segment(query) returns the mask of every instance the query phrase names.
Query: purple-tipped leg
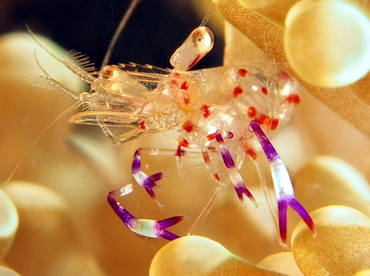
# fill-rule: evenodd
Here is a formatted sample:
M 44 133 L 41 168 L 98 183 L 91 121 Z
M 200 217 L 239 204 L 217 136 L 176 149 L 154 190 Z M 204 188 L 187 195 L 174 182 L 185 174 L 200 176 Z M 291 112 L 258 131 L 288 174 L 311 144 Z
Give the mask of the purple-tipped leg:
M 137 149 L 135 152 L 133 161 L 132 166 L 132 173 L 134 178 L 137 182 L 138 184 L 142 186 L 153 199 L 156 198 L 153 189 L 156 185 L 156 181 L 157 181 L 163 178 L 163 173 L 161 172 L 154 174 L 150 176 L 146 175 L 141 169 L 141 164 L 140 149 Z
M 115 212 L 120 218 L 127 227 L 133 232 L 139 235 L 150 238 L 163 238 L 169 240 L 173 240 L 180 237 L 166 230 L 167 228 L 176 224 L 183 220 L 184 216 L 177 216 L 158 221 L 154 220 L 146 219 L 137 219 L 132 215 L 124 208 L 120 204 L 115 198 L 116 192 L 112 191 L 107 195 L 107 199 L 110 205 Z
M 289 205 L 294 211 L 295 210 L 313 233 L 316 233 L 314 222 L 308 213 L 304 208 L 294 197 L 294 193 L 292 184 L 287 170 L 280 157 L 267 137 L 260 127 L 258 122 L 252 121 L 249 126 L 253 131 L 258 139 L 262 147 L 269 162 L 273 180 L 276 196 L 278 201 L 279 221 L 279 229 L 282 242 L 286 245 L 287 227 L 287 209 Z
M 283 200 L 278 200 L 279 222 L 279 228 L 281 239 L 283 244 L 286 244 L 287 234 L 287 210 L 288 206 L 289 206 L 299 214 L 302 219 L 313 233 L 316 234 L 315 225 L 312 219 L 309 214 L 304 208 L 295 198 L 291 197 Z
M 225 165 L 228 170 L 231 181 L 238 196 L 238 197 L 242 202 L 243 198 L 243 195 L 245 195 L 251 200 L 253 204 L 257 207 L 257 203 L 254 197 L 251 192 L 247 189 L 241 176 L 237 169 L 234 161 L 232 156 L 225 143 L 224 144 L 224 140 L 220 131 L 215 132 L 215 138 L 218 145 L 219 149 Z M 233 136 L 231 132 L 228 133 L 228 138 L 232 138 Z

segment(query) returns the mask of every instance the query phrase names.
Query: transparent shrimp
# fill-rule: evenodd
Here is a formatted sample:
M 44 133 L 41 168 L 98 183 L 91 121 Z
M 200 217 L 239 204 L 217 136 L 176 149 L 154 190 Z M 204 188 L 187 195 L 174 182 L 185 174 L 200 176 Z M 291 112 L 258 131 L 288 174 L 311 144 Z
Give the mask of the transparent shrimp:
M 58 60 L 79 77 L 90 85 L 90 91 L 79 93 L 65 88 L 50 77 L 44 69 L 42 78 L 51 86 L 63 92 L 75 100 L 84 110 L 72 116 L 69 120 L 73 124 L 94 125 L 100 126 L 106 136 L 115 144 L 121 144 L 150 134 L 172 130 L 178 133 L 178 148 L 172 152 L 165 150 L 156 150 L 155 155 L 170 154 L 176 156 L 180 175 L 183 157 L 194 154 L 202 157 L 211 175 L 219 185 L 215 193 L 194 224 L 191 231 L 207 216 L 222 190 L 231 182 L 240 201 L 247 197 L 254 205 L 258 204 L 240 173 L 240 167 L 246 155 L 258 165 L 257 152 L 262 147 L 270 166 L 278 203 L 278 225 L 282 243 L 286 244 L 287 207 L 291 206 L 315 234 L 314 223 L 307 212 L 295 198 L 290 178 L 282 161 L 267 137 L 280 129 L 290 118 L 300 99 L 298 94 L 299 85 L 290 75 L 273 64 L 246 64 L 235 67 L 227 66 L 192 71 L 188 71 L 213 48 L 214 38 L 212 31 L 201 23 L 186 39 L 170 58 L 170 62 L 174 69 L 163 69 L 148 65 L 142 66 L 135 63 L 105 66 L 97 74 L 90 68 L 90 64 L 86 57 L 78 53 L 72 53 L 67 60 Z M 119 217 L 130 230 L 144 237 L 174 239 L 179 236 L 170 232 L 166 229 L 181 221 L 184 216 L 177 216 L 162 220 L 137 219 L 123 206 L 116 199 L 132 192 L 132 186 L 126 186 L 119 191 L 108 193 L 108 202 Z M 147 175 L 141 165 L 141 154 L 154 154 L 151 149 L 142 148 L 135 152 L 131 168 L 134 179 L 148 194 L 152 199 L 156 200 L 155 188 L 164 176 L 163 172 Z M 218 155 L 223 161 L 223 173 L 217 171 L 215 164 Z

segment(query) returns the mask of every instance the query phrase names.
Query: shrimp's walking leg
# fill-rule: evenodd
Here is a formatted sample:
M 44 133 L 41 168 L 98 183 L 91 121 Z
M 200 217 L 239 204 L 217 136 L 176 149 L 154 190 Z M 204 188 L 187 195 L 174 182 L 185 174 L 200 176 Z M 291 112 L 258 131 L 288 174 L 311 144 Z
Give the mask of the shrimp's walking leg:
M 152 198 L 155 199 L 156 197 L 154 193 L 153 189 L 156 185 L 156 181 L 157 181 L 163 178 L 163 173 L 161 172 L 149 176 L 142 171 L 141 168 L 141 160 L 140 153 L 141 149 L 137 149 L 135 152 L 133 161 L 132 166 L 132 173 L 134 178 L 139 185 L 143 187 Z
M 230 152 L 227 147 L 222 137 L 221 132 L 217 131 L 215 134 L 215 138 L 219 146 L 220 151 L 225 165 L 229 172 L 230 179 L 238 196 L 238 197 L 242 202 L 243 198 L 243 194 L 247 196 L 253 203 L 257 208 L 257 202 L 251 193 L 246 187 L 242 178 L 235 165 L 235 163 Z
M 141 170 L 141 154 L 148 155 L 158 155 L 177 156 L 178 159 L 186 154 L 189 157 L 200 157 L 200 153 L 187 153 L 181 149 L 180 143 L 177 150 L 169 149 L 160 149 L 144 148 L 140 148 L 135 151 L 131 169 L 134 178 L 139 185 L 142 186 L 153 199 L 156 199 L 153 189 L 157 186 L 156 182 L 160 180 L 164 177 L 164 172 L 159 172 L 149 176 Z M 167 172 L 166 175 L 168 177 L 171 175 Z
M 165 229 L 176 224 L 183 220 L 185 218 L 182 216 L 177 216 L 171 217 L 163 220 L 137 219 L 116 201 L 117 191 L 112 191 L 107 195 L 107 199 L 110 205 L 115 212 L 120 218 L 127 227 L 133 232 L 139 235 L 150 238 L 163 238 L 169 240 L 173 240 L 179 237 L 179 236 L 170 232 Z M 132 192 L 132 186 L 131 184 L 124 187 L 120 190 L 118 196 L 122 196 L 128 193 Z
M 279 230 L 281 239 L 284 245 L 286 244 L 287 232 L 287 210 L 288 206 L 292 207 L 303 220 L 309 228 L 315 235 L 316 231 L 314 222 L 308 213 L 304 208 L 294 197 L 294 193 L 291 181 L 287 170 L 280 157 L 265 134 L 260 127 L 258 122 L 252 120 L 250 127 L 258 139 L 264 151 L 270 165 L 276 196 L 278 201 L 279 223 Z

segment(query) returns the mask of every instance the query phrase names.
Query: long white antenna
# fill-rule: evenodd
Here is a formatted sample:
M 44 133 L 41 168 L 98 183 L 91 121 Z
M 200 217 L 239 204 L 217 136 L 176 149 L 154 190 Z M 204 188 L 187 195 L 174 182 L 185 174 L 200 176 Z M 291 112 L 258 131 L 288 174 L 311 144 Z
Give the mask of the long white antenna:
M 213 8 L 209 10 L 208 11 L 207 13 L 200 24 L 200 26 L 205 26 L 207 23 L 209 19 L 213 12 L 214 8 Z
M 111 40 L 101 66 L 100 70 L 101 70 L 107 65 L 112 54 L 114 48 L 118 39 L 127 23 L 137 5 L 140 0 L 132 0 L 132 1 L 130 5 L 126 11 L 117 29 L 116 30 L 114 35 Z
M 61 114 L 50 123 L 47 127 L 43 129 L 37 138 L 32 142 L 25 152 L 22 157 L 17 163 L 14 169 L 10 175 L 7 179 L 0 187 L 1 188 L 5 186 L 11 180 L 14 175 L 18 170 L 21 164 L 22 164 L 26 157 L 28 157 L 30 152 L 38 142 L 45 134 L 59 119 L 63 117 L 67 114 L 74 109 L 75 109 L 81 105 L 81 102 L 75 102 L 75 103 Z

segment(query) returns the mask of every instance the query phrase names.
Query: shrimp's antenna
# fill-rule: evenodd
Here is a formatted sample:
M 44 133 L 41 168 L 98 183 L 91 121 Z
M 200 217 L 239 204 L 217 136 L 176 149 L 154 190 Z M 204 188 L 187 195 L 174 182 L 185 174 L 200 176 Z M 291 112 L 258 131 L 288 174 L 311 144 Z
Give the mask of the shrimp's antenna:
M 76 102 L 51 122 L 47 127 L 43 129 L 39 135 L 30 145 L 19 161 L 17 163 L 14 169 L 10 175 L 7 179 L 0 187 L 1 188 L 8 184 L 18 170 L 21 165 L 25 159 L 25 158 L 29 156 L 29 154 L 34 147 L 45 134 L 55 123 L 56 122 L 70 112 L 80 106 L 81 106 L 81 102 Z
M 208 11 L 207 13 L 200 24 L 200 27 L 202 27 L 206 25 L 209 19 L 213 12 L 214 8 L 213 8 L 209 10 Z
M 140 0 L 132 0 L 131 4 L 130 5 L 125 13 L 123 18 L 122 19 L 111 40 L 101 66 L 101 70 L 107 65 L 112 54 L 114 48 L 118 39 L 127 23 L 137 5 Z

